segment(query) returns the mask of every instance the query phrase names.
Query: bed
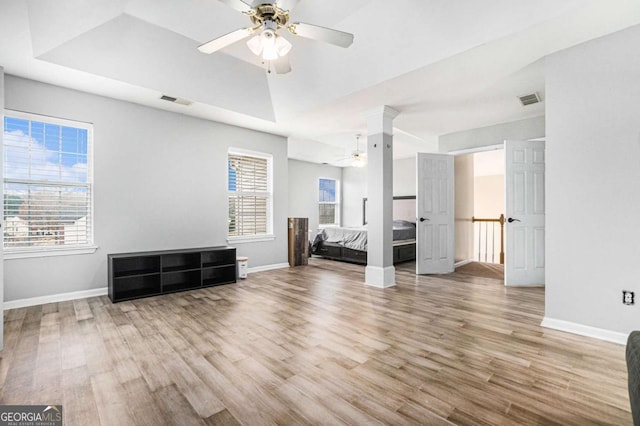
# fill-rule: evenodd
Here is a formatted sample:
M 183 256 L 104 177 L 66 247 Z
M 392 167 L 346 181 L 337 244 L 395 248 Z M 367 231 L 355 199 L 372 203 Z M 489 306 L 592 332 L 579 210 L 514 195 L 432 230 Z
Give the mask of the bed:
M 353 263 L 366 264 L 367 260 L 366 197 L 363 201 L 363 227 L 331 227 L 320 229 L 313 238 L 311 249 L 312 254 L 335 260 Z M 415 222 L 415 196 L 407 197 L 394 197 L 393 246 L 393 264 L 414 260 L 416 255 L 415 238 L 416 229 Z

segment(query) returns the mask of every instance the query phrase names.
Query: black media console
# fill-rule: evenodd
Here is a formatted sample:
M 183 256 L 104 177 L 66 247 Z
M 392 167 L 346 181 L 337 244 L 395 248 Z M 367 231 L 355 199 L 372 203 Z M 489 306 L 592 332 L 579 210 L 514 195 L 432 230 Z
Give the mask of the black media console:
M 112 302 L 116 302 L 133 299 L 236 282 L 236 249 L 229 247 L 212 247 L 208 248 L 113 254 L 108 254 L 108 295 Z

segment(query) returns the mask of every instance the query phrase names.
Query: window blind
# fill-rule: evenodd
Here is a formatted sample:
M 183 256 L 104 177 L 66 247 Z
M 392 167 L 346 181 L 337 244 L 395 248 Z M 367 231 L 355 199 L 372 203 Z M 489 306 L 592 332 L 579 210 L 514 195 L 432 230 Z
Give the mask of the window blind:
M 25 115 L 13 116 L 9 113 L 5 116 L 3 141 L 4 155 L 4 247 L 9 248 L 86 246 L 92 243 L 92 190 L 90 160 L 91 129 L 87 124 L 70 122 L 38 116 Z
M 229 217 L 228 236 L 248 236 L 266 234 L 270 233 L 270 208 L 271 204 L 270 173 L 270 161 L 266 158 L 230 153 L 228 161 L 229 203 Z
M 336 204 L 330 204 L 320 203 L 319 208 L 319 225 L 336 224 Z

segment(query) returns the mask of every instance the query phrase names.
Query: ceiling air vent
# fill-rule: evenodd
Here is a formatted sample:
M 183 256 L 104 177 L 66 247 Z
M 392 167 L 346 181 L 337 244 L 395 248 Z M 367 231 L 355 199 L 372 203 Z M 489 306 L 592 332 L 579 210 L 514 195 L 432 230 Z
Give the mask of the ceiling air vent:
M 192 102 L 188 100 L 180 98 L 176 98 L 171 96 L 166 95 L 162 95 L 160 99 L 163 100 L 174 103 L 187 106 L 192 104 Z
M 537 92 L 532 94 L 524 95 L 525 96 L 520 96 L 519 99 L 523 106 L 526 106 L 534 104 L 541 102 L 541 99 Z

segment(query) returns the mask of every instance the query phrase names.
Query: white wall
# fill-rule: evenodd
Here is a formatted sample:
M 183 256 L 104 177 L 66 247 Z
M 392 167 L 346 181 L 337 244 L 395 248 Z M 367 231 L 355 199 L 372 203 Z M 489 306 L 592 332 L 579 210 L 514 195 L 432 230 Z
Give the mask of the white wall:
M 638 274 L 640 251 L 640 110 L 638 103 L 640 96 L 640 25 L 621 32 L 589 42 L 553 55 L 547 59 L 546 82 L 547 105 L 546 220 L 546 317 L 623 333 L 640 328 L 640 304 L 625 307 L 622 303 L 622 289 L 632 290 L 640 297 L 640 281 Z
M 239 255 L 249 256 L 250 267 L 287 263 L 287 190 L 288 172 L 286 139 L 281 137 L 140 106 L 19 78 L 7 76 L 5 80 L 5 108 L 94 123 L 94 192 L 95 244 L 100 247 L 95 254 L 9 260 L 5 261 L 5 299 L 12 300 L 99 288 L 107 286 L 107 254 L 111 253 L 226 245 L 227 221 L 227 152 L 229 147 L 238 147 L 272 154 L 274 170 L 274 241 L 255 243 L 235 244 Z
M 461 261 L 468 260 L 473 258 L 473 225 L 472 218 L 474 215 L 474 162 L 473 155 L 460 155 L 454 157 L 455 179 L 454 177 L 455 191 L 455 261 Z
M 482 176 L 476 176 L 474 179 L 474 215 L 479 218 L 496 218 L 505 213 L 505 179 L 504 175 Z
M 289 189 L 288 217 L 304 217 L 309 218 L 309 229 L 315 232 L 319 227 L 319 210 L 318 206 L 319 186 L 319 178 L 327 178 L 337 180 L 340 188 L 342 184 L 342 168 L 288 159 L 289 175 L 288 189 Z M 342 191 L 340 190 L 339 195 L 342 199 Z
M 444 153 L 460 150 L 501 144 L 506 140 L 525 140 L 545 137 L 545 117 L 541 116 L 512 122 L 498 124 L 491 126 L 443 135 L 439 136 L 439 152 Z
M 350 227 L 362 226 L 363 222 L 363 211 L 362 213 L 363 198 L 367 197 L 367 166 L 360 168 L 348 167 L 343 169 L 343 183 L 342 187 L 343 191 L 343 206 L 342 210 L 343 216 L 343 226 Z
M 366 175 L 367 167 L 359 168 L 347 167 L 343 169 L 343 226 L 362 226 L 363 221 L 362 202 L 363 198 L 367 197 L 367 179 Z M 393 165 L 393 196 L 416 196 L 416 158 L 408 158 L 403 159 L 394 160 Z
M 416 157 L 394 160 L 393 169 L 393 196 L 416 196 Z

